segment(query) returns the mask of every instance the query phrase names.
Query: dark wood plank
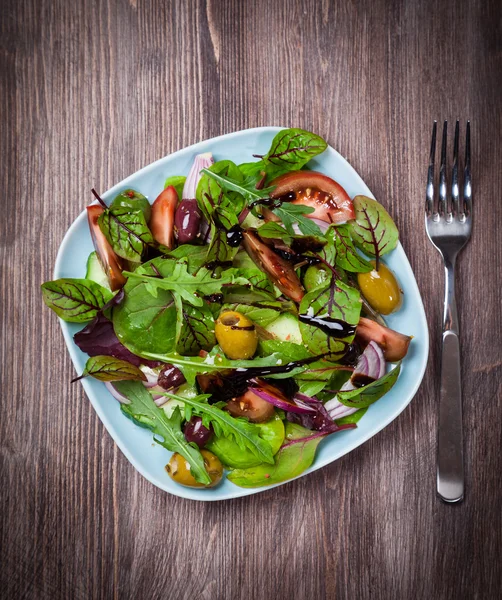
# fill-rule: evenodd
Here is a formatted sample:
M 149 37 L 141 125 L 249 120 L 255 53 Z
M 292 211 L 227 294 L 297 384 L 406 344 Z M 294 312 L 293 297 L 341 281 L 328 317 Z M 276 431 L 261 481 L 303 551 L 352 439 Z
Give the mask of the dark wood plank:
M 0 247 L 1 388 L 2 408 L 0 423 L 2 480 L 0 589 L 4 598 L 348 598 L 497 598 L 502 585 L 501 380 L 502 363 L 500 301 L 502 190 L 501 154 L 502 8 L 495 0 L 466 2 L 366 2 L 294 1 L 274 2 L 113 0 L 106 2 L 4 0 L 0 5 L 1 180 L 3 192 Z M 103 191 L 133 171 L 176 149 L 221 133 L 268 124 L 298 125 L 319 132 L 347 157 L 394 216 L 423 295 L 431 332 L 431 356 L 423 385 L 407 411 L 367 444 L 318 473 L 265 493 L 225 503 L 199 504 L 166 495 L 141 478 L 116 448 L 78 386 L 68 383 L 73 370 L 55 317 L 40 305 L 39 283 L 50 278 L 57 249 L 68 226 L 87 203 L 92 185 Z M 472 240 L 460 260 L 458 289 L 462 324 L 467 492 L 463 505 L 445 506 L 435 498 L 435 459 L 439 326 L 442 306 L 442 268 L 422 229 L 422 203 L 427 152 L 432 119 L 472 119 L 476 224 Z

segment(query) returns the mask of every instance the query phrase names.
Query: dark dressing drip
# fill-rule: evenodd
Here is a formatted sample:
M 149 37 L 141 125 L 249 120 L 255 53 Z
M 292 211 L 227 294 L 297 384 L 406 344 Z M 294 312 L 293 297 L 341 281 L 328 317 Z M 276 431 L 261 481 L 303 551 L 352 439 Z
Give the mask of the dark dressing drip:
M 292 193 L 287 194 L 278 198 L 264 198 L 254 201 L 249 204 L 249 209 L 253 209 L 256 206 L 264 206 L 272 210 L 280 207 L 284 202 L 288 202 L 296 198 L 296 194 Z
M 236 325 L 232 325 L 231 324 L 230 329 L 234 330 L 247 331 L 254 331 L 255 329 L 255 325 L 243 326 Z
M 228 268 L 232 267 L 232 261 L 223 261 L 215 260 L 203 265 L 209 270 L 213 270 L 218 267 Z
M 204 298 L 207 302 L 214 303 L 222 303 L 224 298 L 222 293 L 216 293 L 210 295 L 204 296 Z
M 362 373 L 354 373 L 351 378 L 352 384 L 357 388 L 359 388 L 370 384 L 377 380 L 375 380 L 375 379 L 366 375 Z
M 242 228 L 238 225 L 234 225 L 231 229 L 228 230 L 226 234 L 227 244 L 232 247 L 238 247 L 241 243 L 243 239 L 243 232 Z
M 318 328 L 328 336 L 341 339 L 354 335 L 357 327 L 342 320 L 330 317 L 311 317 L 307 315 L 300 315 L 298 317 L 301 322 Z
M 356 365 L 360 355 L 362 351 L 358 344 L 355 342 L 353 342 L 347 346 L 344 356 L 340 360 L 339 362 L 345 365 L 352 366 Z

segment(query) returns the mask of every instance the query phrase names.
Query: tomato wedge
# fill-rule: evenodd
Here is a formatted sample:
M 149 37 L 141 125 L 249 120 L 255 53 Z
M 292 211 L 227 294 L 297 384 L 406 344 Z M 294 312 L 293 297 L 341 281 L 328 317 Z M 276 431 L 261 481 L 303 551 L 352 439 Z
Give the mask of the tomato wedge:
M 243 232 L 243 243 L 246 250 L 255 263 L 262 267 L 281 291 L 282 293 L 296 302 L 300 302 L 304 295 L 304 290 L 292 264 L 281 257 L 277 254 L 263 242 L 260 239 L 257 234 L 249 230 Z
M 178 195 L 174 186 L 169 186 L 163 190 L 152 205 L 152 211 L 149 226 L 152 234 L 154 238 L 158 243 L 163 245 L 170 249 L 174 247 L 174 217 L 178 202 Z
M 290 195 L 294 198 L 290 200 L 293 204 L 300 204 L 314 208 L 314 212 L 305 216 L 320 220 L 328 223 L 341 224 L 355 218 L 355 213 L 352 201 L 342 186 L 329 177 L 321 173 L 312 171 L 296 171 L 282 175 L 271 182 L 270 186 L 276 186 L 270 197 L 277 198 Z
M 116 255 L 108 241 L 99 227 L 98 220 L 99 216 L 104 212 L 104 208 L 96 203 L 87 207 L 87 214 L 90 232 L 97 256 L 103 269 L 107 276 L 111 290 L 115 291 L 121 288 L 125 284 L 126 280 L 122 273 L 125 266 L 121 258 Z
M 365 346 L 372 340 L 380 346 L 386 360 L 390 362 L 394 362 L 403 359 L 407 353 L 410 342 L 412 338 L 383 326 L 376 322 L 367 318 L 361 317 L 356 330 L 356 340 Z
M 268 421 L 274 414 L 274 406 L 270 403 L 264 400 L 255 394 L 250 387 L 243 395 L 228 402 L 226 408 L 231 415 L 235 417 L 244 417 L 248 418 L 250 422 L 259 423 Z

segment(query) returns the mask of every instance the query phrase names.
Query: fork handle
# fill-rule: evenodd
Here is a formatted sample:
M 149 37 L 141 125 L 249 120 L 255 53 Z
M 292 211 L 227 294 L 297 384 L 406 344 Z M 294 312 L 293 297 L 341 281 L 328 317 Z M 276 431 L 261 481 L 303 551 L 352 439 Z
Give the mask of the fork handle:
M 459 328 L 456 305 L 454 280 L 455 274 L 455 259 L 449 260 L 445 259 L 445 292 L 444 323 L 442 339 L 441 376 L 438 436 L 437 473 L 437 491 L 440 497 L 446 502 L 452 503 L 462 501 L 464 493 L 464 478 L 461 385 Z

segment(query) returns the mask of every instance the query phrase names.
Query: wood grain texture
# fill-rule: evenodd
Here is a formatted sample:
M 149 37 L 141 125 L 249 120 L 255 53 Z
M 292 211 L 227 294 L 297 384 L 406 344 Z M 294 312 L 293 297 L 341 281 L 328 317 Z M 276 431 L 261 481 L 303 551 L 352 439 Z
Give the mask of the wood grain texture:
M 2 210 L 0 224 L 1 414 L 1 541 L 0 596 L 7 599 L 169 598 L 200 599 L 488 599 L 500 597 L 502 582 L 502 462 L 501 233 L 501 171 L 502 5 L 495 0 L 462 2 L 356 1 L 121 0 L 68 2 L 64 0 L 1 0 L 0 5 L 0 127 Z M 69 385 L 73 372 L 57 320 L 41 303 L 39 283 L 51 278 L 56 252 L 66 230 L 90 199 L 90 187 L 103 190 L 157 158 L 202 139 L 244 128 L 272 124 L 300 126 L 320 133 L 350 161 L 396 219 L 424 299 L 432 337 L 429 366 L 420 392 L 400 417 L 372 440 L 327 468 L 275 490 L 225 503 L 200 504 L 169 496 L 143 479 L 117 450 L 78 385 Z M 427 155 L 432 119 L 471 119 L 476 220 L 472 241 L 459 260 L 458 288 L 462 333 L 467 491 L 463 505 L 445 506 L 435 497 L 435 457 L 440 323 L 443 285 L 440 258 L 427 241 L 421 222 Z

